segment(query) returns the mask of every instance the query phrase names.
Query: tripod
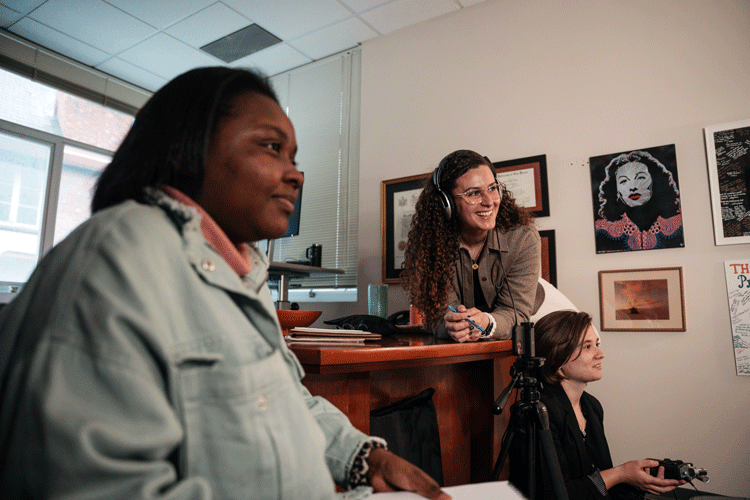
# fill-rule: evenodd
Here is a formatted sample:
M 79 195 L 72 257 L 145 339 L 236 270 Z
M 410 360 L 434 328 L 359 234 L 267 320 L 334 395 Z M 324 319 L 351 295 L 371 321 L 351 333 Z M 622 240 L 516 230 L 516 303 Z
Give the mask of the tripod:
M 491 479 L 497 482 L 518 430 L 525 429 L 527 457 L 529 465 L 528 481 L 526 495 L 531 500 L 542 498 L 543 492 L 536 493 L 536 467 L 537 437 L 544 464 L 550 473 L 556 500 L 568 500 L 567 494 L 549 426 L 549 418 L 546 406 L 539 400 L 541 383 L 528 373 L 535 373 L 544 362 L 544 358 L 529 357 L 522 354 L 515 361 L 510 371 L 513 380 L 504 390 L 491 409 L 495 415 L 501 414 L 510 396 L 512 390 L 518 383 L 521 393 L 520 399 L 511 406 L 511 415 L 506 433 Z

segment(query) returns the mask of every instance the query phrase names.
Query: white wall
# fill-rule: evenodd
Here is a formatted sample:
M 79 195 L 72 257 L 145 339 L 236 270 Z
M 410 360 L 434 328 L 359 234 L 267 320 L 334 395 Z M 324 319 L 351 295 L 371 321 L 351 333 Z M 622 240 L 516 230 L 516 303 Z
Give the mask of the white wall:
M 748 245 L 714 246 L 702 127 L 750 118 L 750 4 L 745 0 L 676 0 L 586 1 L 491 0 L 363 44 L 359 260 L 359 303 L 326 309 L 325 317 L 366 311 L 366 284 L 381 282 L 380 183 L 384 180 L 431 171 L 445 154 L 459 148 L 475 149 L 495 161 L 547 154 L 551 216 L 537 220 L 539 229 L 556 229 L 558 286 L 578 307 L 591 313 L 599 326 L 598 270 L 681 266 L 684 273 L 687 331 L 677 333 L 603 332 L 605 379 L 588 387 L 605 406 L 609 442 L 615 463 L 647 457 L 682 459 L 709 470 L 711 482 L 699 489 L 731 495 L 750 496 L 750 377 L 736 377 L 722 261 L 748 257 Z M 588 158 L 592 156 L 675 143 L 684 220 L 685 248 L 599 255 L 595 252 Z M 401 288 L 391 286 L 390 312 L 409 307 Z

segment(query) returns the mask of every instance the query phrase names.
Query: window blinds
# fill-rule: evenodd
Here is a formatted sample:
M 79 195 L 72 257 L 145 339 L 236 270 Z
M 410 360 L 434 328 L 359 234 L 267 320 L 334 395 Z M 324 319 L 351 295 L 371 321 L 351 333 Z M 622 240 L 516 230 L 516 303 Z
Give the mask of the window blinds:
M 293 285 L 297 284 L 306 288 L 337 287 L 352 287 L 357 285 L 357 260 L 360 88 L 361 49 L 353 49 L 273 77 L 271 81 L 282 105 L 294 125 L 299 149 L 296 159 L 299 169 L 304 172 L 305 178 L 301 207 L 299 236 L 275 240 L 273 260 L 279 262 L 304 261 L 306 248 L 315 243 L 322 244 L 322 267 L 344 270 L 344 274 L 317 274 L 303 280 L 292 280 Z

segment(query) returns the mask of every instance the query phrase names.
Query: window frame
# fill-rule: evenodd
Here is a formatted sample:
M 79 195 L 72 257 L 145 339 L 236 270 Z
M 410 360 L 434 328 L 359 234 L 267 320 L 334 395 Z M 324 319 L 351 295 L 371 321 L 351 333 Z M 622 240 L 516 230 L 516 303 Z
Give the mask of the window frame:
M 67 145 L 95 153 L 112 156 L 114 152 L 88 144 L 15 123 L 0 119 L 0 131 L 6 134 L 15 136 L 23 140 L 28 140 L 49 145 L 51 149 L 45 196 L 42 206 L 41 229 L 37 263 L 54 246 L 54 237 L 60 187 L 62 178 L 64 151 Z M 0 304 L 6 303 L 13 299 L 22 288 L 25 283 L 8 282 L 0 280 L 0 287 L 17 287 L 15 292 L 5 292 L 0 289 Z

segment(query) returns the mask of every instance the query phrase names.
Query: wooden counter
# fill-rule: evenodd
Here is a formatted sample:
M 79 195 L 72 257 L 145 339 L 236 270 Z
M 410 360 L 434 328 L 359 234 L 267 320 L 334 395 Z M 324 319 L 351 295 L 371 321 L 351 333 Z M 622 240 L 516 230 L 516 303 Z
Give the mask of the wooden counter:
M 509 371 L 513 361 L 510 341 L 496 341 L 469 343 L 437 340 L 431 335 L 420 333 L 404 333 L 375 342 L 366 342 L 363 346 L 349 347 L 325 345 L 306 345 L 294 344 L 290 346 L 301 362 L 307 374 L 303 382 L 313 395 L 323 396 L 343 411 L 357 428 L 369 434 L 369 413 L 431 387 L 436 391 L 433 397 L 440 433 L 444 481 L 447 486 L 489 481 L 500 448 L 500 444 L 508 419 L 509 407 L 499 416 L 492 414 L 491 406 L 510 381 Z

